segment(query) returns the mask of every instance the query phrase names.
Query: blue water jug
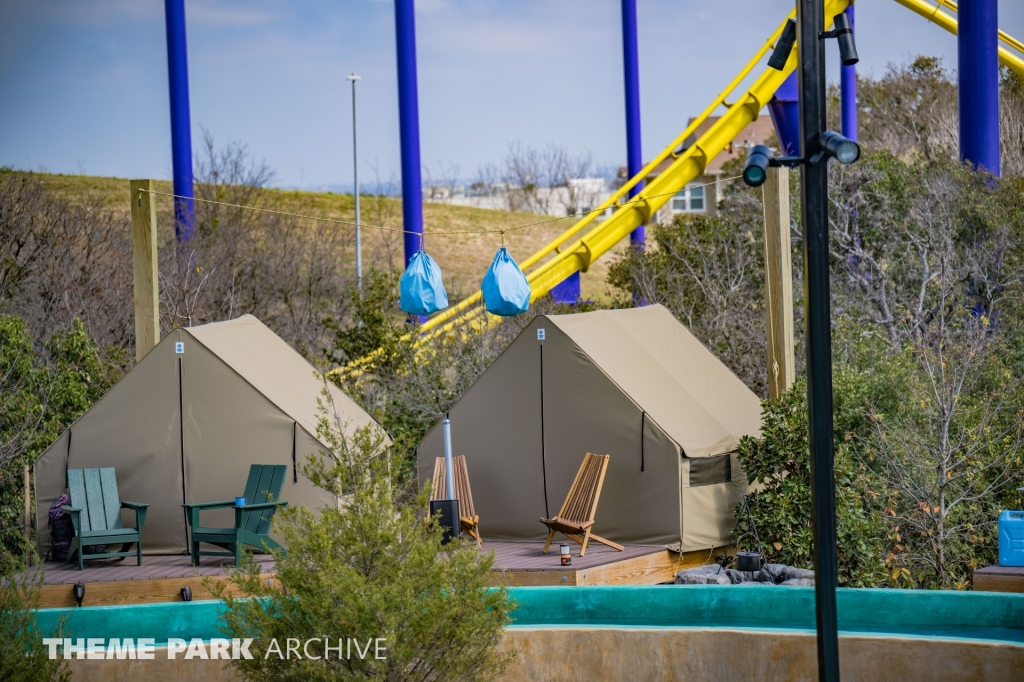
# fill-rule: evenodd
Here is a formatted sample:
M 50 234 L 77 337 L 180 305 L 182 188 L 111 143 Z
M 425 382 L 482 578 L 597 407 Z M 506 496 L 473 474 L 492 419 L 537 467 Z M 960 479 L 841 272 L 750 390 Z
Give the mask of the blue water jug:
M 1024 511 L 1004 510 L 998 520 L 999 546 L 999 566 L 1024 567 Z

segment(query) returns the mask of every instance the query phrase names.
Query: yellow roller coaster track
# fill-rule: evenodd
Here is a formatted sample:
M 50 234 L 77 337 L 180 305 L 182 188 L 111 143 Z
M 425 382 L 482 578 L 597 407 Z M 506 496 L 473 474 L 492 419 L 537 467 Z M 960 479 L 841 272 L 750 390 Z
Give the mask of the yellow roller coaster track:
M 950 0 L 938 0 L 934 3 L 927 0 L 895 0 L 896 2 L 928 19 L 939 26 L 956 35 L 958 30 L 957 18 L 941 10 L 944 8 L 957 12 L 958 4 Z M 1007 67 L 1020 77 L 1024 78 L 1024 44 L 1000 30 L 998 34 L 998 40 L 1021 54 L 1014 54 L 1001 44 L 998 49 L 1000 63 Z
M 577 272 L 585 272 L 593 262 L 639 226 L 647 223 L 659 209 L 690 182 L 702 175 L 708 163 L 728 145 L 750 123 L 755 120 L 781 84 L 796 68 L 797 50 L 793 51 L 782 72 L 766 68 L 745 93 L 733 102 L 727 101 L 774 45 L 785 25 L 785 20 L 715 100 L 668 146 L 597 208 L 520 264 L 531 286 L 531 302 L 548 294 L 553 287 Z M 479 326 L 495 319 L 480 306 L 482 295 L 478 292 L 428 320 L 418 328 L 417 346 L 460 325 Z M 956 10 L 956 4 L 949 0 L 937 0 L 938 5 L 922 0 L 895 0 L 901 4 L 955 34 L 958 22 L 941 8 Z M 1024 59 L 999 46 L 999 62 L 1024 78 Z M 680 151 L 683 144 L 721 105 L 726 112 L 685 151 Z M 632 198 L 627 198 L 629 191 L 649 176 L 660 163 L 671 158 L 672 163 Z M 378 351 L 335 370 L 331 374 L 357 372 L 378 355 Z M 833 17 L 846 9 L 850 0 L 825 0 L 825 17 Z M 1024 54 L 1024 45 L 1000 31 L 999 40 Z M 591 226 L 609 208 L 614 210 L 609 217 Z M 582 237 L 576 236 L 589 226 L 589 230 Z M 794 18 L 792 11 L 786 19 Z

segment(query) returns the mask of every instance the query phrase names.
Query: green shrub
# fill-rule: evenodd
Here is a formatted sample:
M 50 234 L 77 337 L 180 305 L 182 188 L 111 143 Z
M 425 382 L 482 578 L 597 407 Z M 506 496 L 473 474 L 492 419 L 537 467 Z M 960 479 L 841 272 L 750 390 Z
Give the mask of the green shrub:
M 743 437 L 737 454 L 750 482 L 761 488 L 749 496 L 749 508 L 767 561 L 810 568 L 813 563 L 813 539 L 811 519 L 811 479 L 805 382 L 801 379 L 779 399 L 763 401 L 762 433 L 760 438 Z M 863 491 L 868 489 L 868 473 L 851 452 L 849 442 L 843 440 L 837 445 L 835 461 L 836 500 L 839 582 L 845 586 L 873 586 L 885 581 L 883 536 L 885 529 L 880 515 L 870 509 Z M 742 503 L 736 509 L 738 544 L 744 551 L 759 549 Z M 847 425 L 837 418 L 836 433 L 841 435 Z M 844 406 L 837 399 L 836 414 L 844 415 Z
M 68 637 L 61 624 L 56 633 L 43 633 L 38 627 L 33 612 L 38 606 L 43 577 L 42 571 L 24 572 L 24 562 L 14 555 L 0 552 L 0 639 L 4 650 L 0 658 L 0 680 L 7 682 L 65 682 L 71 678 L 63 657 L 50 660 L 48 649 L 43 642 L 43 637 Z
M 0 315 L 0 530 L 0 547 L 13 552 L 20 541 L 24 503 L 23 466 L 32 463 L 55 438 L 106 392 L 121 375 L 125 364 L 124 353 L 115 349 L 101 350 L 77 318 L 66 331 L 55 335 L 40 349 L 35 348 L 26 323 L 16 316 Z
M 251 637 L 253 658 L 232 663 L 247 680 L 486 680 L 500 673 L 513 655 L 496 651 L 512 607 L 507 590 L 486 588 L 493 555 L 482 555 L 461 540 L 444 545 L 437 523 L 426 523 L 427 495 L 399 479 L 399 458 L 378 428 L 368 426 L 348 439 L 329 404 L 317 435 L 329 448 L 318 458 L 311 458 L 303 470 L 315 484 L 339 496 L 339 506 L 314 512 L 300 507 L 279 513 L 277 526 L 289 553 L 277 557 L 275 587 L 261 581 L 258 567 L 250 558 L 244 569 L 231 577 L 236 586 L 260 599 L 233 599 L 220 588 L 216 592 L 227 602 L 224 631 L 231 637 Z M 287 638 L 302 640 L 329 637 L 333 649 L 338 639 L 355 638 L 365 647 L 369 639 L 384 638 L 386 653 L 382 660 L 374 657 L 324 660 L 282 660 L 273 650 L 272 640 L 276 639 L 283 652 Z M 309 653 L 320 654 L 322 645 L 313 644 Z

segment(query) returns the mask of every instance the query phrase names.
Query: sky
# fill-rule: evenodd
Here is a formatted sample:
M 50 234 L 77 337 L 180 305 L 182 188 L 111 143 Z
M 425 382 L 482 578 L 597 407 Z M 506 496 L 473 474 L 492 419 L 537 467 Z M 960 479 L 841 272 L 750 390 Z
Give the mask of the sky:
M 273 186 L 311 188 L 352 186 L 351 87 L 344 77 L 358 73 L 360 179 L 363 187 L 398 180 L 400 173 L 393 3 L 382 0 L 186 0 L 193 149 L 206 129 L 219 145 L 238 141 L 275 171 Z M 424 169 L 436 177 L 456 169 L 460 178 L 472 178 L 481 165 L 501 162 L 511 143 L 535 147 L 558 144 L 574 154 L 589 153 L 601 167 L 624 166 L 625 144 L 620 6 L 617 0 L 417 0 L 416 8 L 421 150 Z M 162 0 L 0 0 L 0 166 L 70 174 L 170 178 L 171 163 L 165 30 Z M 684 128 L 688 117 L 700 113 L 762 44 L 792 6 L 792 0 L 638 0 L 642 134 L 645 159 L 654 155 Z M 939 56 L 950 70 L 956 68 L 956 38 L 891 0 L 859 0 L 856 25 L 861 74 L 880 76 L 890 62 L 905 62 L 919 54 Z M 999 27 L 1024 39 L 1024 1 L 1001 1 Z M 829 80 L 838 81 L 838 52 L 829 40 Z

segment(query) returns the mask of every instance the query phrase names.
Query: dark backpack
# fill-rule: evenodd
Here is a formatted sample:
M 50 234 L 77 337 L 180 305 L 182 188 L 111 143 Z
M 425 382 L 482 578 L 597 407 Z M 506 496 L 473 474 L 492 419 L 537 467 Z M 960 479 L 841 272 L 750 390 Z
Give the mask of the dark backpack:
M 64 512 L 61 506 L 70 505 L 69 495 L 65 493 L 60 495 L 50 508 L 48 514 L 48 527 L 50 531 L 50 543 L 49 558 L 55 561 L 66 561 L 70 543 L 74 536 L 74 530 L 70 515 Z

